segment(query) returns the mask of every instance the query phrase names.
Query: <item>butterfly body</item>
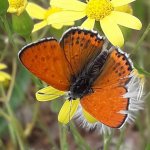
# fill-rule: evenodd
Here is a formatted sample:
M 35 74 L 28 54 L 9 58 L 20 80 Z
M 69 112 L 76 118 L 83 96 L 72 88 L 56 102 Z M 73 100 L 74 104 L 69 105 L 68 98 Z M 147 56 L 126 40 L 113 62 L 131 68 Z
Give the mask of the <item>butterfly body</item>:
M 100 74 L 102 70 L 102 68 L 105 62 L 108 55 L 108 50 L 105 50 L 103 51 L 99 54 L 98 55 L 96 58 L 94 56 L 94 60 L 92 57 L 88 64 L 84 66 L 83 71 L 82 69 L 80 73 L 79 73 L 77 77 L 74 77 L 71 83 L 69 95 L 69 99 L 72 100 L 70 99 L 76 100 L 77 98 L 81 98 L 80 99 L 86 95 L 95 92 L 92 90 L 92 86 L 94 82 Z
M 68 100 L 75 100 L 79 98 L 83 109 L 103 124 L 113 128 L 121 128 L 124 124 L 130 117 L 128 110 L 130 110 L 131 101 L 133 93 L 130 94 L 131 89 L 135 89 L 135 94 L 134 95 L 138 95 L 139 87 L 135 87 L 136 83 L 132 84 L 137 77 L 135 76 L 133 71 L 134 69 L 133 65 L 127 54 L 121 51 L 118 47 L 114 47 L 110 50 L 105 49 L 105 37 L 101 37 L 95 32 L 83 29 L 77 28 L 72 28 L 65 32 L 59 43 L 56 39 L 50 38 L 44 39 L 38 42 L 25 46 L 19 53 L 19 58 L 25 67 L 35 75 L 48 84 L 58 90 L 64 91 L 68 91 Z

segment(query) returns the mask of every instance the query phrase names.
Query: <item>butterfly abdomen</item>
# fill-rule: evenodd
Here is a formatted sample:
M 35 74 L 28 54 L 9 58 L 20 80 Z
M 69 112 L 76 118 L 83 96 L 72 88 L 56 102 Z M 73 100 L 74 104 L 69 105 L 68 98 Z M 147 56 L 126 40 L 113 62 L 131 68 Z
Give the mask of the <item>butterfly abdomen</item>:
M 89 84 L 92 84 L 100 74 L 102 70 L 104 64 L 108 56 L 108 50 L 105 50 L 103 51 L 95 58 L 93 62 L 92 61 L 90 65 L 89 63 L 89 67 L 87 64 L 86 71 L 87 73 L 89 77 L 90 77 L 94 80 Z

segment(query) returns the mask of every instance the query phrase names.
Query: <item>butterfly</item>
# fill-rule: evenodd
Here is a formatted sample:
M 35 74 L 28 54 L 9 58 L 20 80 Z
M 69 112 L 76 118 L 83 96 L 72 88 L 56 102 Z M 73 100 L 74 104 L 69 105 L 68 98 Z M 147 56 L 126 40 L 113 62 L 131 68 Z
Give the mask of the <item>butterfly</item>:
M 76 99 L 80 98 L 80 103 L 83 109 L 100 122 L 105 125 L 112 128 L 120 128 L 128 121 L 134 117 L 131 114 L 132 111 L 141 109 L 140 104 L 138 101 L 141 97 L 143 89 L 141 85 L 142 84 L 141 79 L 134 67 L 129 57 L 125 52 L 121 51 L 119 47 L 113 47 L 108 50 L 106 44 L 107 46 L 106 38 L 100 35 L 96 32 L 84 29 L 80 29 L 79 27 L 72 27 L 64 33 L 59 43 L 55 38 L 46 38 L 41 40 L 37 42 L 32 43 L 22 48 L 19 53 L 19 58 L 22 63 L 29 71 L 52 87 L 58 90 L 63 91 L 68 91 L 68 100 L 76 101 Z

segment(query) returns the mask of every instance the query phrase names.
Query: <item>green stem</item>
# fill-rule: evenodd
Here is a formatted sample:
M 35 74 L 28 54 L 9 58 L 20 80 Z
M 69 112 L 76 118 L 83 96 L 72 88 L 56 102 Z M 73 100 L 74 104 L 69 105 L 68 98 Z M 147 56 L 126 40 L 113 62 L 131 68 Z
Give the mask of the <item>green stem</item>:
M 11 119 L 11 122 L 16 134 L 17 139 L 19 144 L 20 150 L 24 150 L 24 147 L 22 142 L 17 128 L 15 124 L 15 120 L 13 119 L 15 119 L 12 111 L 10 107 L 7 99 L 2 85 L 0 82 L 0 89 L 1 89 L 4 100 L 4 102 L 5 104 Z
M 110 142 L 111 142 L 114 132 L 114 129 L 112 129 L 111 132 L 111 134 L 107 136 L 107 134 L 104 134 L 104 146 L 103 150 L 108 150 Z
M 5 28 L 9 38 L 11 42 L 16 53 L 18 53 L 18 49 L 14 41 L 9 27 L 6 17 L 6 15 L 2 15 L 1 18 L 4 23 Z M 16 59 L 14 57 L 13 59 L 13 66 L 12 79 L 10 85 L 9 92 L 8 90 L 7 98 L 6 98 L 9 102 L 10 99 L 14 84 L 15 80 L 16 73 L 17 67 Z
M 150 91 L 146 96 L 145 98 L 146 102 L 146 112 L 147 116 L 146 114 L 147 118 L 147 128 L 149 132 L 147 132 L 150 133 L 150 100 L 149 102 L 150 96 Z M 150 138 L 150 136 L 148 133 L 149 138 Z
M 15 132 L 12 125 L 9 123 L 11 123 L 11 119 L 9 115 L 7 115 L 0 107 L 0 115 L 2 116 L 7 120 L 10 133 L 10 135 L 14 145 L 16 146 L 17 144 L 15 134 Z
M 52 138 L 50 132 L 49 134 L 49 129 L 47 129 L 47 128 L 42 121 L 38 118 L 37 117 L 37 122 L 40 127 L 41 128 L 43 132 L 46 136 L 50 144 L 52 144 L 53 148 L 51 149 L 59 150 L 59 149 L 55 142 Z
M 8 48 L 9 43 L 8 41 L 4 49 L 0 55 L 1 57 L 0 58 L 0 62 L 2 62 L 2 60 L 3 60 L 5 55 L 6 55 Z
M 38 39 L 39 39 L 43 38 L 49 29 L 48 25 L 47 27 L 45 27 L 43 31 L 40 35 Z
M 26 137 L 28 137 L 30 134 L 34 126 L 37 119 L 38 114 L 39 110 L 39 103 L 37 100 L 35 106 L 34 111 L 33 118 L 31 123 L 25 131 L 26 132 L 24 132 Z
M 66 149 L 67 143 L 66 139 L 67 133 L 67 129 L 65 125 L 62 125 L 62 131 L 63 129 L 62 134 L 62 141 L 63 149 Z
M 134 66 L 140 73 L 145 75 L 146 76 L 150 77 L 150 73 L 149 73 L 146 71 L 140 68 L 137 64 L 133 62 Z
M 17 69 L 17 65 L 16 58 L 13 58 L 12 64 L 13 62 L 12 67 L 12 76 L 9 88 L 7 95 L 7 98 L 6 98 L 9 103 L 9 99 L 10 100 L 13 89 L 15 83 L 16 73 Z
M 132 51 L 130 55 L 130 57 L 133 57 L 134 54 L 137 50 L 139 46 L 140 44 L 141 46 L 141 44 L 148 33 L 150 29 L 150 22 L 146 29 L 140 40 L 138 42 L 134 49 Z
M 137 119 L 136 120 L 136 124 L 140 133 L 142 142 L 142 145 L 146 145 L 146 139 L 145 141 L 146 138 L 145 137 L 143 128 L 141 120 L 143 120 L 141 118 L 141 114 L 139 112 Z
M 62 128 L 62 124 L 58 122 L 59 126 L 58 125 L 59 129 L 59 135 L 60 139 L 59 137 L 60 141 L 60 144 L 61 150 L 63 149 L 63 139 Z
M 31 43 L 31 38 L 29 37 L 25 37 L 27 43 Z
M 126 126 L 124 126 L 121 132 L 117 143 L 116 150 L 119 150 L 123 137 L 123 136 L 125 132 Z
M 12 125 L 11 124 L 10 122 L 8 125 L 8 126 L 11 138 L 12 141 L 14 145 L 14 147 L 17 147 L 17 143 L 15 131 Z
M 19 132 L 17 128 L 14 120 L 14 116 L 10 107 L 8 103 L 9 102 L 4 103 L 6 104 L 6 106 L 11 118 L 12 118 L 12 122 L 16 135 L 17 139 L 19 144 L 20 150 L 24 150 L 24 146 L 20 136 Z
M 78 137 L 76 138 L 81 146 L 81 144 L 82 144 L 86 150 L 91 150 L 91 149 L 82 137 L 78 132 L 75 126 L 71 123 L 70 124 L 70 128 L 72 133 L 73 131 L 74 136 Z
M 9 115 L 7 115 L 0 107 L 0 116 L 3 116 L 7 121 L 8 123 L 10 120 L 10 119 Z
M 6 15 L 2 15 L 1 18 L 4 23 L 5 28 L 9 38 L 13 46 L 13 48 L 14 48 L 16 53 L 18 53 L 18 49 L 14 41 L 9 27 L 6 17 Z

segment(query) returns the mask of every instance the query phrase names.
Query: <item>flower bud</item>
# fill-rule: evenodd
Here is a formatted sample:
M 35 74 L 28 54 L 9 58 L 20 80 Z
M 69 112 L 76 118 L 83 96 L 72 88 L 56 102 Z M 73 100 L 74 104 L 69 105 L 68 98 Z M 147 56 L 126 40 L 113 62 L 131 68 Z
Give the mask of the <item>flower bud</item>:
M 21 15 L 17 16 L 16 14 L 12 14 L 12 16 L 13 28 L 16 33 L 26 38 L 30 37 L 31 33 L 33 29 L 34 25 L 33 21 L 26 11 L 24 11 Z

